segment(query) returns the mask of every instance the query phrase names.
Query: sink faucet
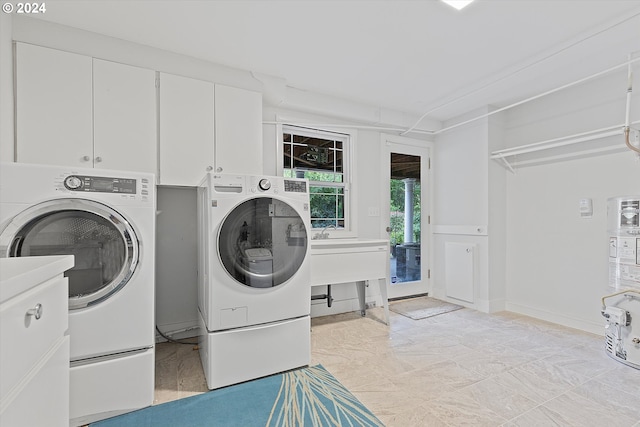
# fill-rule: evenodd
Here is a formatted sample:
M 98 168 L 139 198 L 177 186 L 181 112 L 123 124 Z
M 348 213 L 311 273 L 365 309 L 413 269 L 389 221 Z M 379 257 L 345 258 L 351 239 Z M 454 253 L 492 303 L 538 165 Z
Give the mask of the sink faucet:
M 326 231 L 326 230 L 331 228 L 336 229 L 338 228 L 333 224 L 331 224 L 327 226 L 319 233 L 316 233 L 312 238 L 313 240 L 320 239 L 328 239 L 329 235 Z

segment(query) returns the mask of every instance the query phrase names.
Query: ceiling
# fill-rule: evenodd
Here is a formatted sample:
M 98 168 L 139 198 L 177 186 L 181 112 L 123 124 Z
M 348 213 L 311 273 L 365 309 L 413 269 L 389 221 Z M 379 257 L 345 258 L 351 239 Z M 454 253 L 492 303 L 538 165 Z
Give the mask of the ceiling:
M 110 1 L 90 0 L 62 1 L 54 0 L 46 2 L 47 10 L 39 18 L 203 59 L 228 66 L 285 79 L 287 85 L 297 89 L 333 96 L 377 107 L 390 109 L 443 121 L 488 104 L 501 107 L 623 63 L 630 52 L 640 52 L 640 0 L 477 0 L 460 12 L 437 0 L 310 0 Z

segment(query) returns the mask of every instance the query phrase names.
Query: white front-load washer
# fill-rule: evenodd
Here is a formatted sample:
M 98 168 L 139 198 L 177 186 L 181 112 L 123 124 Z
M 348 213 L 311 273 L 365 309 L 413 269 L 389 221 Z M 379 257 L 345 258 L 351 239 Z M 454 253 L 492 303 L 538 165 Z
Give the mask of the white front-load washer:
M 75 256 L 75 267 L 66 272 L 69 285 L 70 384 L 70 425 L 81 425 L 151 405 L 154 397 L 155 213 L 156 207 L 154 175 L 150 174 L 57 166 L 11 163 L 1 163 L 0 168 L 0 257 L 18 257 L 69 254 Z
M 214 389 L 310 364 L 310 247 L 308 237 L 310 222 L 308 182 L 302 179 L 275 177 L 216 174 L 211 173 L 205 176 L 198 189 L 198 227 L 199 231 L 198 292 L 201 334 L 199 347 L 203 366 L 209 389 Z

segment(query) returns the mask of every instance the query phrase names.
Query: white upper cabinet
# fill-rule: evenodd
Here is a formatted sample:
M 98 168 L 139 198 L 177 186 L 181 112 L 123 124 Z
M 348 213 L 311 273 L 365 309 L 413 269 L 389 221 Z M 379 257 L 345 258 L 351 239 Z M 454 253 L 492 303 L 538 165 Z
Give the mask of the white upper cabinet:
M 261 175 L 263 171 L 262 112 L 262 94 L 257 92 L 215 84 L 215 168 L 216 172 Z
M 18 162 L 64 165 L 91 167 L 93 158 L 92 145 L 93 138 L 92 119 L 92 58 L 84 56 L 22 43 L 16 45 L 16 135 L 17 141 L 16 154 Z
M 261 174 L 263 170 L 262 161 L 262 97 L 260 93 L 164 73 L 160 73 L 159 100 L 160 146 L 159 185 L 196 186 L 208 172 L 247 174 Z
M 24 43 L 16 43 L 16 160 L 20 162 L 158 173 L 158 185 L 197 186 L 207 172 L 246 174 L 261 174 L 263 170 L 262 109 L 262 93 L 165 73 Z M 159 77 L 156 88 L 156 73 Z
M 157 168 L 155 72 L 154 71 L 47 48 L 17 42 L 16 77 L 16 136 L 17 140 L 16 157 L 18 162 L 102 168 L 156 173 Z
M 159 95 L 160 129 L 159 184 L 165 185 L 194 186 L 198 184 L 208 171 L 212 171 L 214 167 L 214 83 L 164 73 L 160 73 Z
M 155 71 L 103 60 L 93 59 L 93 90 L 94 118 L 93 161 L 96 168 L 123 170 L 153 173 L 157 172 L 156 100 Z

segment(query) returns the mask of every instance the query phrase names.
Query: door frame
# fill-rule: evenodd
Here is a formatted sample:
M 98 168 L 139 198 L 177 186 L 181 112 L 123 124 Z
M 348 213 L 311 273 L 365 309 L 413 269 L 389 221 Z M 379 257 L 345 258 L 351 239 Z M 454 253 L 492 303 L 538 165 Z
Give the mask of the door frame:
M 389 232 L 385 230 L 390 224 L 390 203 L 389 199 L 390 187 L 390 155 L 391 151 L 405 154 L 421 156 L 421 176 L 420 181 L 422 190 L 421 201 L 421 251 L 426 250 L 427 255 L 426 259 L 427 263 L 421 262 L 421 280 L 416 282 L 406 282 L 402 287 L 402 291 L 397 287 L 392 285 L 390 278 L 387 282 L 388 293 L 389 299 L 406 297 L 414 295 L 430 293 L 432 288 L 429 271 L 434 259 L 432 251 L 433 245 L 433 236 L 430 223 L 431 209 L 433 202 L 433 183 L 430 165 L 433 154 L 433 143 L 429 141 L 424 141 L 395 135 L 381 134 L 380 153 L 381 162 L 380 189 L 382 195 L 381 206 L 381 224 L 380 237 L 389 240 Z

